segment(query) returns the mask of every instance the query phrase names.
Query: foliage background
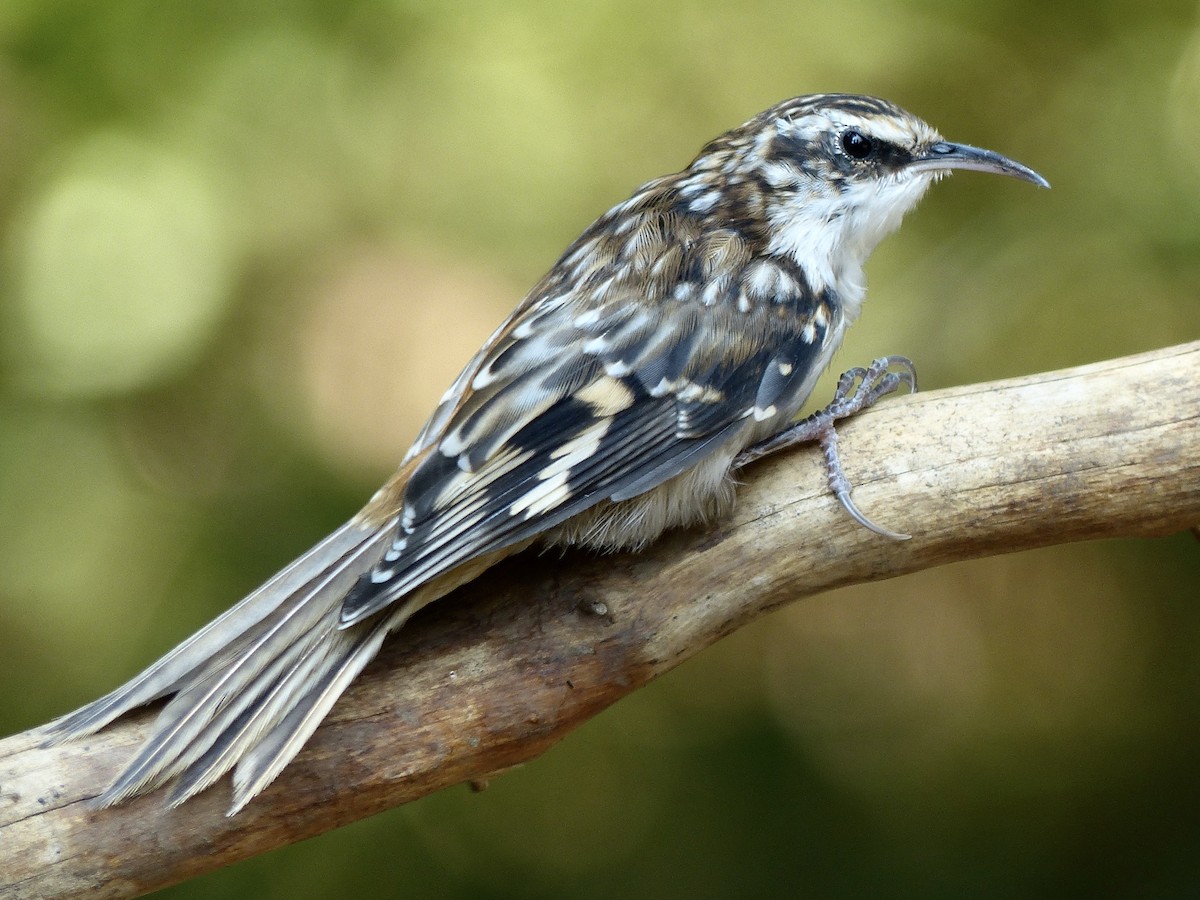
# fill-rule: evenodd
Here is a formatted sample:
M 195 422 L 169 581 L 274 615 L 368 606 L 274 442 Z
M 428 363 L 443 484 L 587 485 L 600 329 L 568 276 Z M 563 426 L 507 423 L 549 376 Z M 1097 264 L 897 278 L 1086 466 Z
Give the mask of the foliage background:
M 769 2 L 303 2 L 5 0 L 0 18 L 0 729 L 25 729 L 107 691 L 210 618 L 352 512 L 388 472 L 458 368 L 574 235 L 644 179 L 682 166 L 707 139 L 784 97 L 820 89 L 881 93 L 933 121 L 950 137 L 1007 152 L 1045 173 L 1054 191 L 968 174 L 941 185 L 871 263 L 872 298 L 839 363 L 900 351 L 917 359 L 927 388 L 1072 365 L 1200 337 L 1200 22 L 1194 2 Z M 481 796 L 460 788 L 166 892 L 171 897 L 709 897 L 781 895 L 1182 896 L 1200 888 L 1197 547 L 1189 536 L 1078 546 L 960 565 L 803 602 L 747 629 L 591 723 L 542 760 L 500 778 Z

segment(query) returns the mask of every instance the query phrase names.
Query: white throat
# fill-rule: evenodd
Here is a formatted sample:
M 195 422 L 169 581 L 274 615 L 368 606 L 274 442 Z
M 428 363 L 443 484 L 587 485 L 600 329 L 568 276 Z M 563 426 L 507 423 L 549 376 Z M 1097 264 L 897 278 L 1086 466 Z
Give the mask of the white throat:
M 774 233 L 769 249 L 771 253 L 790 257 L 803 269 L 813 290 L 832 290 L 841 301 L 847 322 L 853 321 L 859 314 L 866 290 L 864 267 L 870 254 L 882 239 L 898 228 L 904 215 L 917 204 L 935 178 L 934 173 L 919 173 L 887 179 L 845 184 L 840 190 L 810 185 L 812 189 L 799 203 L 783 204 L 772 214 Z

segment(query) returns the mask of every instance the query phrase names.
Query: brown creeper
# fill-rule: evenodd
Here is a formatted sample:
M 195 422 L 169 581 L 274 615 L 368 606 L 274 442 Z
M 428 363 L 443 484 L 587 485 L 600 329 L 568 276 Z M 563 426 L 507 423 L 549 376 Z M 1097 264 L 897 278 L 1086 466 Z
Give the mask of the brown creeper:
M 946 142 L 932 127 L 888 102 L 858 95 L 801 96 L 779 104 L 709 143 L 685 170 L 650 181 L 588 228 L 494 333 L 446 393 L 396 473 L 355 517 L 220 617 L 116 691 L 52 724 L 52 741 L 94 732 L 134 707 L 171 694 L 150 738 L 98 801 L 106 806 L 176 779 L 171 801 L 179 804 L 234 768 L 233 814 L 279 775 L 380 645 L 417 610 L 532 542 L 585 545 L 603 550 L 641 547 L 671 527 L 703 523 L 729 510 L 733 497 L 732 467 L 804 439 L 822 441 L 833 490 L 859 522 L 887 535 L 855 509 L 837 460 L 835 422 L 916 378 L 908 360 L 891 357 L 844 375 L 833 402 L 814 417 L 789 427 L 862 306 L 866 257 L 935 181 L 955 168 L 1010 175 L 1048 187 L 1036 172 L 990 151 Z

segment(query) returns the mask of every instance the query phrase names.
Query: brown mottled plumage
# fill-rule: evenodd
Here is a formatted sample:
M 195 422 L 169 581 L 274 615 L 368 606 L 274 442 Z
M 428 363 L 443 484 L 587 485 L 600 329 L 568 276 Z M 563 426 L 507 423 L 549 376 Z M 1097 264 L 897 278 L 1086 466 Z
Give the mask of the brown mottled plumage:
M 586 230 L 488 341 L 447 392 L 394 476 L 356 517 L 219 618 L 118 690 L 55 723 L 52 741 L 91 733 L 136 706 L 172 694 L 148 741 L 98 801 L 108 805 L 175 780 L 172 802 L 181 802 L 234 768 L 234 813 L 266 786 L 288 763 L 385 638 L 418 609 L 534 541 L 610 550 L 642 547 L 668 528 L 706 522 L 728 511 L 735 493 L 729 471 L 740 461 L 805 439 L 822 441 L 834 490 L 855 519 L 885 535 L 854 507 L 836 459 L 834 422 L 913 379 L 911 365 L 898 357 L 847 373 L 831 406 L 793 430 L 788 428 L 863 304 L 865 258 L 937 178 L 956 168 L 991 171 L 1046 185 L 1033 171 L 992 152 L 946 142 L 930 126 L 886 101 L 851 95 L 814 95 L 783 102 L 709 143 L 684 171 L 650 181 Z

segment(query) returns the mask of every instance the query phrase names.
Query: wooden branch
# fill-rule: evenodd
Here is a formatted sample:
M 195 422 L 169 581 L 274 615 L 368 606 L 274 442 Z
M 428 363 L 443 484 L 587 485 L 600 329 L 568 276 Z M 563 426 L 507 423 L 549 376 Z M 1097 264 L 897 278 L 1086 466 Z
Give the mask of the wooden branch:
M 0 742 L 0 897 L 133 896 L 328 830 L 465 780 L 480 779 L 538 755 L 597 712 L 741 625 L 784 603 L 833 587 L 881 579 L 957 560 L 1091 538 L 1167 534 L 1200 524 L 1200 346 L 1199 342 L 1071 370 L 889 400 L 844 426 L 841 451 L 860 506 L 877 522 L 915 535 L 908 543 L 884 540 L 856 525 L 829 497 L 817 453 L 799 451 L 748 469 L 735 516 L 714 529 L 672 535 L 645 553 L 604 558 L 521 555 L 424 613 L 393 639 L 280 779 L 240 815 L 226 819 L 227 781 L 173 811 L 159 793 L 104 812 L 87 806 L 147 732 L 148 715 L 130 718 L 89 740 L 42 750 L 34 731 Z

